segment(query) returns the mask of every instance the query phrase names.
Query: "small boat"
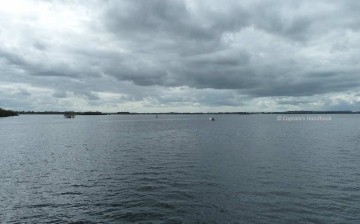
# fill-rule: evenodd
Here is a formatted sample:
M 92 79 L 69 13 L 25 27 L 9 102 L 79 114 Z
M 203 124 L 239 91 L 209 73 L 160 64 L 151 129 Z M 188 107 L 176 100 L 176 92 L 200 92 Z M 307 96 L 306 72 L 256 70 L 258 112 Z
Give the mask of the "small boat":
M 209 119 L 210 121 L 214 121 L 216 120 L 212 117 L 210 117 Z
M 75 118 L 75 113 L 73 112 L 65 112 L 64 115 L 65 118 Z

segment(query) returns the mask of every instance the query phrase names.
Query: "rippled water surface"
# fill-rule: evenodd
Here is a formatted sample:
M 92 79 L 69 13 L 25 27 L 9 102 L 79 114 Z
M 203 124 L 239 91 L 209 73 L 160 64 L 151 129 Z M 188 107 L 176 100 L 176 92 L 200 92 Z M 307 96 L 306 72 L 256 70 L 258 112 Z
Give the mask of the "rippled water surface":
M 277 115 L 218 115 L 212 123 L 206 115 L 161 115 L 158 119 L 150 115 L 78 116 L 74 119 L 66 119 L 58 115 L 25 115 L 12 118 L 0 118 L 0 223 L 182 223 L 360 223 L 360 115 L 331 115 L 332 121 L 297 121 L 291 122 L 277 121 Z

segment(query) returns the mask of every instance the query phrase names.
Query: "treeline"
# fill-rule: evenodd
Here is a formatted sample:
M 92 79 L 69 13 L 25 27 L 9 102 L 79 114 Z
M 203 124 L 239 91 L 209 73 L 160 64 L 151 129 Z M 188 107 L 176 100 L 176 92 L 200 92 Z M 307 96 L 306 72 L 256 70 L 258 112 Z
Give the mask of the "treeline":
M 10 110 L 5 110 L 1 108 L 0 109 L 0 117 L 6 117 L 13 116 L 17 116 L 19 115 L 15 112 Z
M 63 112 L 59 111 L 20 111 L 17 113 L 22 114 L 32 114 L 51 115 L 61 114 L 70 113 L 77 115 L 106 115 L 106 113 L 104 113 L 97 111 L 78 112 L 70 111 Z
M 70 112 L 76 115 L 157 115 L 155 114 L 162 115 L 213 115 L 217 114 L 222 115 L 229 115 L 231 114 L 236 115 L 271 114 L 360 114 L 360 111 L 295 111 L 273 112 L 162 112 L 158 113 L 150 112 L 152 113 L 147 113 L 125 112 L 127 111 L 119 112 L 115 112 L 105 113 L 97 111 L 75 112 L 77 111 L 18 111 L 17 112 L 8 110 L 4 110 L 0 108 L 0 116 L 15 116 L 19 114 L 43 114 L 43 115 L 47 114 L 51 115 L 52 114 L 62 114 Z
M 93 111 L 89 111 L 87 112 L 75 112 L 76 115 L 106 115 L 106 113 L 98 112 L 99 111 L 91 112 Z
M 56 111 L 18 111 L 19 114 L 64 114 L 64 112 Z

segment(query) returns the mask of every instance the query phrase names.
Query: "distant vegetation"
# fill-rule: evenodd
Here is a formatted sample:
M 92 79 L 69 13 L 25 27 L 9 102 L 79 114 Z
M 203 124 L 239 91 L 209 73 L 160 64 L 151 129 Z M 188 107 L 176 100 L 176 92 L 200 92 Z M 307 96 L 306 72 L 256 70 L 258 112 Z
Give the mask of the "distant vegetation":
M 34 114 L 51 115 L 62 114 L 71 113 L 77 115 L 106 115 L 106 113 L 104 113 L 96 111 L 79 112 L 71 111 L 38 111 L 20 111 L 17 113 L 22 114 Z
M 231 114 L 236 115 L 242 115 L 265 114 L 360 114 L 360 111 L 306 111 L 303 110 L 299 111 L 294 111 L 272 112 L 165 112 L 153 113 L 155 112 L 148 113 L 144 113 L 128 112 L 124 111 L 120 112 L 113 112 L 107 113 L 96 111 L 92 111 L 80 112 L 72 111 L 70 112 L 76 115 L 157 115 L 155 114 L 162 115 L 203 115 L 222 114 L 226 115 Z M 18 114 L 56 114 L 63 114 L 67 112 L 61 111 L 19 111 L 15 112 L 2 110 L 0 108 L 0 117 L 4 115 L 1 114 L 8 114 L 5 116 L 15 116 Z
M 10 110 L 5 110 L 0 108 L 0 117 L 4 117 L 15 116 L 19 115 L 15 112 Z
M 86 112 L 76 112 L 77 115 L 104 115 L 106 114 L 98 111 L 92 112 L 94 111 L 88 111 Z

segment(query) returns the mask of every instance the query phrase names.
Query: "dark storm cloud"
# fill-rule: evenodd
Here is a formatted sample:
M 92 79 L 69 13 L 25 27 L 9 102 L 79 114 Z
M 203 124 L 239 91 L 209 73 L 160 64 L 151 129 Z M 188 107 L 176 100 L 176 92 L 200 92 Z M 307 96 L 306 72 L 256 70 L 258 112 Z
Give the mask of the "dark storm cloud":
M 184 1 L 123 1 L 119 2 L 110 2 L 103 14 L 104 26 L 119 39 L 127 41 L 132 50 L 133 54 L 141 57 L 148 55 L 148 62 L 157 65 L 151 68 L 140 61 L 135 62 L 135 67 L 128 66 L 125 60 L 117 72 L 108 72 L 122 80 L 130 80 L 139 85 L 150 85 L 173 86 L 185 85 L 196 88 L 236 89 L 243 93 L 258 96 L 295 96 L 320 94 L 347 90 L 359 86 L 359 81 L 355 80 L 356 73 L 337 73 L 337 69 L 332 71 L 337 77 L 318 75 L 327 67 L 309 68 L 307 62 L 289 52 L 288 58 L 293 58 L 293 65 L 285 63 L 287 58 L 279 57 L 277 51 L 286 49 L 278 49 L 270 41 L 254 36 L 254 42 L 269 41 L 268 45 L 269 49 L 254 49 L 265 50 L 267 54 L 273 54 L 274 58 L 268 60 L 250 56 L 254 53 L 245 46 L 241 46 L 241 39 L 238 46 L 226 46 L 222 41 L 223 35 L 230 32 L 240 33 L 248 27 L 253 27 L 257 32 L 272 36 L 292 48 L 299 48 L 304 47 L 312 41 L 316 41 L 328 33 L 334 31 L 332 26 L 344 30 L 353 29 L 359 22 L 359 16 L 355 15 L 350 3 L 345 3 L 322 1 L 256 1 L 245 4 L 238 4 L 230 1 L 228 7 L 217 4 L 212 8 L 201 1 L 194 10 Z M 265 70 L 257 69 L 268 62 L 272 64 Z M 344 20 L 345 13 L 351 13 L 352 17 Z M 340 16 L 333 19 L 333 12 Z M 280 71 L 283 79 L 279 79 L 279 73 Z

